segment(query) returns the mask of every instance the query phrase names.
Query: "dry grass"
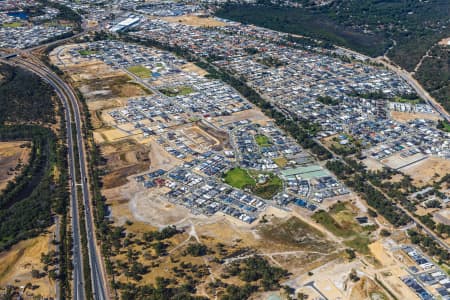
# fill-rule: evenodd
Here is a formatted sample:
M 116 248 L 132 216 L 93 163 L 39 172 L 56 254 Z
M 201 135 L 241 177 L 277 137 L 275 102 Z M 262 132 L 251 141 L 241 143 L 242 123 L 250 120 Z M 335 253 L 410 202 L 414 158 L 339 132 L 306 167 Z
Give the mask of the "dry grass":
M 22 147 L 20 146 L 26 144 L 29 142 L 19 141 L 12 142 L 0 142 L 0 190 L 6 187 L 8 181 L 12 179 L 20 173 L 20 168 L 15 169 L 21 161 L 25 165 L 28 161 L 29 156 L 31 148 L 26 147 Z
M 363 162 L 365 166 L 366 165 L 369 170 L 374 171 L 382 170 L 383 166 L 380 162 L 375 159 L 371 157 L 369 157 L 365 159 L 361 162 Z
M 276 163 L 279 168 L 283 168 L 288 164 L 288 160 L 284 157 L 280 157 L 273 159 L 275 165 Z
M 450 168 L 450 161 L 442 158 L 436 157 L 431 157 L 427 159 L 407 167 L 401 169 L 402 172 L 406 174 L 411 176 L 413 180 L 413 184 L 419 186 L 432 183 L 433 181 L 437 181 L 449 172 Z
M 366 277 L 362 277 L 353 288 L 351 292 L 350 299 L 369 299 L 386 300 L 390 299 L 383 291 L 381 287 L 376 284 L 375 282 L 370 279 Z
M 41 271 L 43 270 L 43 265 L 40 261 L 41 253 L 47 253 L 55 247 L 50 243 L 53 235 L 50 233 L 38 237 L 20 242 L 14 246 L 7 252 L 0 253 L 0 286 L 4 287 L 7 285 L 24 286 L 29 282 L 38 288 L 31 291 L 26 291 L 26 294 L 40 295 L 46 297 L 55 297 L 55 283 L 50 281 L 47 276 L 38 279 L 32 278 L 31 271 L 34 269 Z
M 336 245 L 326 239 L 321 232 L 295 217 L 291 217 L 288 219 L 282 219 L 274 218 L 270 223 L 261 225 L 258 231 L 262 238 L 261 243 L 267 248 L 268 244 L 277 245 L 277 250 L 282 251 L 298 250 L 315 251 L 323 253 L 328 253 L 333 251 Z
M 193 63 L 188 63 L 182 66 L 181 65 L 181 70 L 185 72 L 192 72 L 197 74 L 201 76 L 204 76 L 208 74 L 205 70 L 199 67 Z

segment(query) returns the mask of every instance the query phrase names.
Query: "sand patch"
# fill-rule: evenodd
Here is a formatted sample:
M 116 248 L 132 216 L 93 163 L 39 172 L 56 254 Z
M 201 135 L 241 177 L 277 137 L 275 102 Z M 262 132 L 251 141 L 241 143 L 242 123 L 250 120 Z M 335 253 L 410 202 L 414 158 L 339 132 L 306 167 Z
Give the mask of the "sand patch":
M 429 184 L 440 179 L 443 176 L 450 172 L 450 161 L 443 158 L 437 157 L 430 157 L 427 159 L 417 163 L 401 169 L 401 171 L 413 178 L 413 184 L 421 186 L 422 185 Z
M 391 111 L 391 118 L 397 121 L 404 123 L 414 120 L 419 119 L 431 120 L 435 121 L 443 119 L 438 114 L 418 113 L 409 113 L 405 112 Z
M 211 17 L 203 17 L 192 15 L 182 15 L 184 16 L 168 17 L 164 17 L 160 19 L 162 19 L 169 22 L 174 22 L 183 24 L 188 25 L 200 27 L 219 27 L 227 25 L 225 24 L 227 23 L 223 22 Z
M 38 287 L 34 290 L 27 290 L 26 294 L 40 295 L 46 297 L 55 297 L 55 282 L 49 280 L 48 276 L 45 276 L 38 279 L 32 277 L 30 272 L 34 269 L 38 270 L 42 272 L 44 266 L 41 262 L 41 253 L 47 253 L 55 248 L 51 243 L 54 234 L 49 233 L 35 238 L 30 239 L 20 242 L 14 246 L 8 251 L 0 253 L 0 286 L 4 287 L 7 285 L 24 286 L 29 282 Z

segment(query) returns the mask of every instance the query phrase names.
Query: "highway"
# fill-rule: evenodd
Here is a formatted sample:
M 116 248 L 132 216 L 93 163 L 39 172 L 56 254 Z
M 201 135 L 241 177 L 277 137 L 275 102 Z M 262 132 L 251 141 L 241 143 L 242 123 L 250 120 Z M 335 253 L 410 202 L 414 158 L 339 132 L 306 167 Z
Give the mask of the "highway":
M 39 61 L 35 60 L 26 60 L 20 57 L 17 57 L 9 60 L 0 59 L 0 61 L 12 65 L 16 65 L 29 70 L 36 74 L 52 86 L 60 99 L 65 110 L 69 155 L 69 174 L 71 178 L 71 207 L 72 211 L 73 245 L 73 299 L 82 300 L 87 299 L 84 288 L 83 264 L 81 240 L 79 226 L 83 226 L 83 224 L 79 224 L 78 195 L 77 187 L 81 187 L 83 201 L 87 236 L 88 252 L 91 271 L 91 275 L 93 294 L 94 299 L 104 300 L 109 298 L 107 295 L 106 281 L 102 267 L 101 257 L 97 250 L 96 243 L 93 216 L 89 197 L 87 164 L 84 145 L 81 121 L 81 113 L 77 98 L 69 85 L 62 80 L 52 71 Z M 75 172 L 76 166 L 75 156 L 78 155 L 80 166 L 80 172 L 81 182 L 76 183 L 76 174 Z M 70 120 L 74 117 L 75 133 L 73 133 Z M 73 146 L 76 142 L 78 153 L 75 154 Z M 70 108 L 71 105 L 73 109 L 73 117 Z

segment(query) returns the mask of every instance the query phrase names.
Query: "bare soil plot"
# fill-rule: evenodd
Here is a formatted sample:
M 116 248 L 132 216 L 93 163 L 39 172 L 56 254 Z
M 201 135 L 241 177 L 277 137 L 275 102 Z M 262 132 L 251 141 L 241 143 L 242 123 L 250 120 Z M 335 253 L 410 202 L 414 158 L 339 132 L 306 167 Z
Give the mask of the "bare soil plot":
M 77 63 L 70 62 L 64 65 L 62 68 L 70 77 L 74 82 L 80 82 L 102 78 L 106 79 L 108 78 L 127 75 L 122 71 L 112 69 L 112 68 L 101 61 L 97 60 L 90 60 Z
M 450 208 L 446 208 L 448 209 L 442 209 L 437 212 L 434 214 L 434 218 L 439 222 L 448 225 L 450 225 Z
M 420 186 L 431 183 L 434 181 L 437 181 L 443 176 L 450 172 L 450 161 L 442 158 L 436 157 L 430 157 L 427 159 L 417 163 L 401 169 L 402 172 L 406 174 L 411 176 L 413 180 L 413 184 Z
M 30 148 L 24 146 L 30 142 L 20 141 L 15 141 L 13 142 L 0 142 L 0 191 L 6 187 L 8 181 L 12 179 L 20 173 L 21 168 L 19 164 L 24 164 L 28 163 L 28 159 L 30 152 Z
M 159 144 L 154 140 L 152 138 L 149 144 L 151 150 L 150 153 L 151 166 L 153 170 L 161 169 L 168 170 L 172 169 L 172 168 L 181 164 L 182 164 L 182 161 L 176 158 L 170 154 Z
M 437 114 L 417 113 L 413 113 L 401 112 L 393 111 L 389 114 L 391 114 L 392 119 L 404 123 L 414 120 L 419 119 L 431 120 L 435 121 L 443 119 Z
M 181 23 L 187 25 L 202 27 L 219 27 L 224 26 L 227 24 L 211 17 L 203 17 L 192 15 L 182 15 L 184 16 L 168 17 L 163 17 L 162 19 L 169 22 L 174 22 Z
M 191 219 L 198 218 L 207 219 L 207 217 L 201 215 L 197 216 L 192 215 L 190 211 L 186 208 L 181 206 L 172 204 L 167 201 L 165 195 L 169 190 L 166 188 L 154 189 L 142 189 L 142 187 L 133 183 L 126 187 L 128 190 L 127 194 L 130 200 L 129 204 L 129 208 L 133 216 L 137 220 L 150 224 L 159 228 L 174 224 L 184 224 Z
M 379 240 L 372 243 L 368 246 L 370 250 L 375 259 L 383 266 L 385 267 L 395 265 L 396 263 L 395 259 L 393 257 L 392 253 L 386 250 L 381 240 Z
M 208 74 L 205 70 L 199 67 L 193 63 L 188 63 L 182 66 L 181 65 L 181 70 L 185 72 L 192 72 L 197 74 L 201 76 L 206 76 L 204 75 Z
M 101 61 L 95 60 L 86 62 L 74 63 L 71 61 L 61 67 L 70 77 L 86 98 L 88 100 L 102 100 L 120 97 L 128 97 L 141 96 L 151 94 L 151 92 L 138 84 L 132 81 L 130 77 L 124 72 L 119 70 L 115 70 Z M 56 57 L 52 55 L 52 60 L 55 61 Z
M 406 272 L 406 271 L 399 266 L 394 266 L 384 271 L 380 272 L 380 276 L 377 276 L 378 280 L 388 287 L 391 292 L 399 299 L 404 299 L 419 300 L 420 298 L 407 286 L 399 279 L 405 276 L 410 274 Z
M 191 126 L 193 127 L 186 128 L 181 130 L 188 138 L 192 143 L 192 147 L 196 148 L 201 151 L 209 150 L 213 148 L 221 147 L 221 143 L 220 141 L 197 126 Z
M 353 287 L 350 295 L 350 299 L 367 299 L 386 300 L 390 299 L 386 294 L 381 287 L 368 277 L 362 277 Z
M 271 120 L 258 109 L 251 109 L 247 110 L 234 113 L 230 116 L 224 116 L 218 117 L 213 119 L 213 122 L 218 125 L 218 126 L 240 121 L 245 120 L 249 120 L 264 125 Z
M 229 134 L 225 131 L 218 128 L 212 126 L 208 123 L 202 120 L 203 121 L 196 122 L 196 125 L 205 132 L 220 142 L 220 144 L 216 145 L 215 144 L 214 150 L 230 149 L 231 148 Z
M 104 129 L 99 129 L 94 132 L 94 138 L 97 143 L 97 144 L 101 144 L 105 142 L 119 142 L 130 136 L 131 135 L 126 132 L 124 132 L 116 128 L 102 128 Z
M 123 97 L 131 97 L 142 96 L 151 94 L 151 92 L 146 89 L 142 87 L 138 84 L 131 81 L 131 78 L 126 75 L 119 75 L 113 77 L 103 78 L 99 78 L 82 81 L 79 84 L 80 90 L 86 98 L 88 100 L 103 100 L 112 98 Z
M 35 238 L 30 239 L 20 242 L 14 246 L 8 251 L 0 253 L 0 286 L 4 287 L 8 285 L 20 286 L 24 286 L 29 282 L 38 288 L 31 290 L 26 290 L 24 295 L 40 295 L 46 298 L 51 297 L 55 297 L 55 282 L 50 281 L 47 275 L 38 279 L 32 278 L 31 271 L 35 269 L 43 272 L 44 265 L 40 262 L 41 257 L 41 253 L 47 253 L 55 248 L 51 241 L 53 237 L 52 232 Z
M 121 107 L 123 106 L 123 102 L 118 99 L 109 99 L 107 100 L 93 101 L 89 101 L 88 103 L 88 107 L 91 114 L 91 123 L 93 127 L 94 130 L 99 129 L 105 126 L 105 122 L 102 116 L 102 111 L 105 110 Z
M 381 160 L 382 163 L 394 169 L 401 169 L 409 165 L 413 164 L 422 160 L 426 158 L 425 154 L 419 153 L 407 157 L 403 157 L 402 158 L 401 153 L 396 153 L 392 155 L 385 159 Z
M 290 286 L 303 290 L 306 288 L 305 284 L 313 281 L 316 288 L 329 299 L 348 299 L 345 296 L 345 290 L 348 282 L 349 274 L 353 269 L 357 270 L 363 266 L 358 260 L 350 261 L 338 258 L 334 260 L 320 265 L 316 268 L 312 270 L 308 274 L 304 272 L 297 277 L 292 279 L 288 282 Z
M 116 143 L 112 143 L 101 147 L 102 153 L 107 162 L 107 165 L 105 169 L 106 175 L 103 176 L 103 184 L 106 189 L 124 185 L 127 181 L 127 177 L 131 175 L 136 174 L 149 169 L 150 164 L 149 153 L 149 148 L 137 143 L 132 140 L 127 140 Z

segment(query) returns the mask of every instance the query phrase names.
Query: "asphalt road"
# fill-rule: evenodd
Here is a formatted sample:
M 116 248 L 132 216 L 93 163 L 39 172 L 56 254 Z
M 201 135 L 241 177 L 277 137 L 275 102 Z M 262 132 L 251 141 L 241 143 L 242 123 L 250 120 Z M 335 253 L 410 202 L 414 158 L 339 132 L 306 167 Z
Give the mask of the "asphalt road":
M 75 135 L 72 131 L 72 127 L 70 122 L 66 122 L 69 154 L 69 173 L 71 177 L 71 199 L 72 217 L 73 239 L 74 243 L 73 252 L 73 263 L 74 267 L 73 280 L 73 298 L 81 300 L 86 299 L 84 288 L 83 267 L 79 226 L 86 226 L 88 250 L 94 299 L 104 300 L 109 298 L 107 296 L 106 281 L 103 275 L 100 255 L 98 254 L 95 242 L 95 235 L 91 205 L 89 198 L 88 179 L 86 167 L 86 159 L 81 122 L 80 110 L 77 99 L 72 89 L 53 72 L 44 65 L 38 62 L 27 61 L 18 57 L 9 61 L 1 60 L 6 63 L 14 64 L 27 69 L 33 72 L 42 78 L 52 86 L 61 100 L 64 107 L 67 121 L 71 120 L 71 114 L 70 105 L 72 105 L 73 111 L 73 118 L 75 122 Z M 86 224 L 79 224 L 78 211 L 78 197 L 77 186 L 81 186 L 84 209 Z M 81 182 L 77 183 L 75 174 L 75 155 L 79 155 Z M 77 143 L 78 153 L 75 154 L 73 149 L 74 143 Z

